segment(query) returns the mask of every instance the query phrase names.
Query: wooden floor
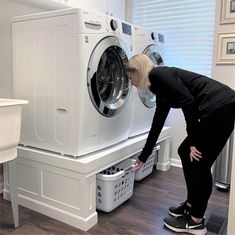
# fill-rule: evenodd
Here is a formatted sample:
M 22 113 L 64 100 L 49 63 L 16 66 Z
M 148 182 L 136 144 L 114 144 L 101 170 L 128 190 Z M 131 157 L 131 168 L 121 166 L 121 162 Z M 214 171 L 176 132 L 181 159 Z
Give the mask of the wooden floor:
M 0 235 L 73 235 L 77 234 L 86 235 L 113 235 L 117 234 L 128 235 L 170 235 L 174 233 L 165 228 L 162 221 L 164 217 L 168 216 L 168 207 L 176 205 L 185 200 L 185 187 L 181 168 L 171 167 L 169 171 L 163 172 L 154 170 L 152 174 L 140 182 L 135 183 L 134 193 L 131 199 L 130 199 L 117 209 L 110 213 L 98 212 L 98 218 L 99 222 L 87 232 L 82 231 L 38 213 L 20 206 L 20 226 L 17 230 L 12 229 L 13 223 L 10 203 L 0 196 Z M 226 235 L 227 218 L 228 208 L 229 194 L 214 190 L 208 206 L 206 222 L 209 230 L 208 234 L 215 234 Z

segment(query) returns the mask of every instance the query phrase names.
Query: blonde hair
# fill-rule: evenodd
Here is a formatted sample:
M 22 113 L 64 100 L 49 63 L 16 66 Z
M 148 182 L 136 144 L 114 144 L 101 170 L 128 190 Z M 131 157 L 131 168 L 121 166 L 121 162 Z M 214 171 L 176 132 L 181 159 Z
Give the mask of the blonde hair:
M 154 65 L 154 64 L 149 57 L 143 54 L 136 54 L 130 59 L 127 65 L 127 72 L 131 72 L 138 71 L 140 78 L 140 82 L 138 88 L 138 89 L 142 90 L 146 90 L 149 89 L 150 85 L 149 76 L 150 71 L 153 69 Z

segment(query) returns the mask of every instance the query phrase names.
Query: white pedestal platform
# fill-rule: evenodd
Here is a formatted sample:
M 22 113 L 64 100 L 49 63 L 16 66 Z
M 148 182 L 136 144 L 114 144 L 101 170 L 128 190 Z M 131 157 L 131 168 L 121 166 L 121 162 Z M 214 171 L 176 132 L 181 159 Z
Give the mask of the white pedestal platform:
M 17 170 L 18 199 L 20 205 L 34 210 L 80 229 L 86 231 L 96 224 L 98 219 L 96 208 L 96 174 L 104 169 L 132 156 L 141 151 L 147 138 L 147 134 L 137 136 L 104 150 L 75 159 L 51 152 L 41 150 L 22 146 L 18 147 Z M 169 147 L 170 127 L 164 127 L 158 141 L 161 146 L 160 153 L 158 157 L 157 169 L 162 170 L 168 170 L 170 165 L 169 158 Z M 8 168 L 7 163 L 4 167 L 4 198 L 9 200 Z

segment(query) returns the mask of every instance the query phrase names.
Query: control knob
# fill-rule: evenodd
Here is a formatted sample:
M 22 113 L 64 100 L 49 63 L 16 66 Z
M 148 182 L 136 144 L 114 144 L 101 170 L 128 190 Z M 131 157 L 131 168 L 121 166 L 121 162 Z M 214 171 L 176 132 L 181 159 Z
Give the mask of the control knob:
M 155 36 L 154 32 L 151 33 L 151 37 L 154 41 L 156 39 Z
M 117 21 L 112 19 L 110 22 L 110 23 L 111 28 L 114 32 L 118 27 Z

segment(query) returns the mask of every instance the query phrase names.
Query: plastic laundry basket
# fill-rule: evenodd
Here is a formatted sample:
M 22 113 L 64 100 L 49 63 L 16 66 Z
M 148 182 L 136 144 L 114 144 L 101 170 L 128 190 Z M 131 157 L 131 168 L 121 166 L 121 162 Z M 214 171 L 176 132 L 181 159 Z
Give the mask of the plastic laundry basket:
M 155 161 L 156 152 L 160 149 L 160 147 L 158 144 L 154 149 L 152 153 L 148 158 L 147 160 L 142 167 L 138 169 L 135 173 L 135 181 L 139 181 L 146 177 L 147 176 L 152 172 Z M 138 155 L 140 154 L 138 154 L 134 156 L 133 160 L 136 161 L 138 159 Z
M 131 171 L 133 161 L 132 159 L 128 159 L 107 169 L 98 174 L 96 178 L 96 205 L 97 209 L 107 212 L 111 211 L 120 205 L 132 196 L 133 192 L 135 172 Z

